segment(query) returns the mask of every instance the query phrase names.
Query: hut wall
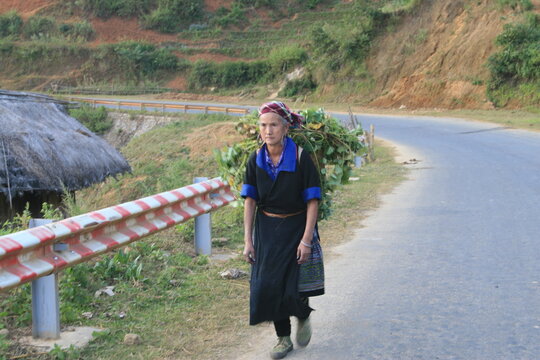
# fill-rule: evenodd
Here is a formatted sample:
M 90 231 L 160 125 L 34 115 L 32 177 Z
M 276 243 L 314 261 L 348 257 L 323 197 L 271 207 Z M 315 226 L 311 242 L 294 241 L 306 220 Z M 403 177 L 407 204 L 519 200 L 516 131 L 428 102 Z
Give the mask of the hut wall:
M 10 205 L 9 199 L 2 193 L 0 193 L 0 222 L 3 223 L 8 220 L 11 220 L 15 215 L 23 212 L 28 202 L 30 212 L 33 218 L 41 218 L 42 216 L 41 212 L 42 206 L 45 202 L 54 206 L 55 207 L 61 207 L 62 203 L 62 198 L 61 194 L 54 192 L 42 192 L 37 191 L 30 193 L 26 193 L 22 196 L 16 197 L 13 198 Z

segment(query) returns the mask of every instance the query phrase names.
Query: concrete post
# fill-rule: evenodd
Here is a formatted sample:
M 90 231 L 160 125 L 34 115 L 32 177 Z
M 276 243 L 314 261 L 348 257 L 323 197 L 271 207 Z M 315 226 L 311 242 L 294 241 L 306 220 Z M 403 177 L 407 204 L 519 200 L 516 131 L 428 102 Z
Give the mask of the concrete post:
M 211 215 L 208 213 L 199 216 L 195 218 L 195 229 L 194 233 L 195 248 L 196 254 L 201 255 L 211 255 L 212 248 L 211 237 Z M 194 183 L 204 182 L 209 179 L 206 177 L 194 177 Z
M 354 159 L 355 166 L 356 168 L 360 168 L 362 166 L 363 160 L 361 156 L 355 156 Z
M 31 287 L 32 291 L 32 333 L 34 338 L 43 339 L 60 339 L 60 318 L 59 303 L 58 280 L 57 274 L 45 276 L 32 281 Z M 47 224 L 54 221 L 46 219 L 31 219 L 29 226 L 31 228 Z

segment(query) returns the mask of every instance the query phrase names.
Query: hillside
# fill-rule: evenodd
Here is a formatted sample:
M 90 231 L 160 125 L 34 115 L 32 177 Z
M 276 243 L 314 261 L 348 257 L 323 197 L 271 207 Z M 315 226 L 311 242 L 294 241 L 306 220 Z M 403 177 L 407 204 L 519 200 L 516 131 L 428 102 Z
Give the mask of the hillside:
M 331 102 L 343 102 L 380 107 L 437 108 L 477 108 L 537 106 L 540 102 L 540 75 L 536 61 L 540 36 L 540 0 L 438 0 L 360 0 L 337 2 L 330 0 L 293 1 L 271 0 L 151 0 L 136 2 L 114 0 L 88 1 L 29 0 L 24 2 L 9 0 L 0 3 L 0 58 L 3 66 L 0 70 L 0 88 L 42 91 L 89 88 L 101 91 L 111 88 L 129 93 L 141 88 L 165 88 L 175 92 L 238 96 L 257 99 L 275 97 Z M 497 45 L 497 39 L 506 31 L 519 32 L 522 26 L 532 35 L 522 41 Z

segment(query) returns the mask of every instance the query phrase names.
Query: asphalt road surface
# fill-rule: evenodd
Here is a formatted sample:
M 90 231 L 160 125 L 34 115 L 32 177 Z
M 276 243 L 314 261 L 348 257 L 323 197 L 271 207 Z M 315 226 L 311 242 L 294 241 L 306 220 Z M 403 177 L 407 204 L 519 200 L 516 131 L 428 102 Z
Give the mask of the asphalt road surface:
M 409 179 L 383 198 L 383 205 L 373 213 L 350 240 L 336 249 L 334 257 L 326 264 L 327 295 L 312 299 L 314 332 L 311 344 L 306 349 L 295 349 L 286 359 L 423 359 L 427 360 L 446 359 L 483 360 L 540 359 L 540 134 L 504 128 L 496 125 L 458 120 L 403 117 L 359 116 L 363 126 L 374 124 L 378 136 L 402 146 L 403 154 L 421 161 L 411 167 Z M 274 340 L 271 327 L 261 329 L 267 335 L 250 341 L 242 359 L 266 359 Z

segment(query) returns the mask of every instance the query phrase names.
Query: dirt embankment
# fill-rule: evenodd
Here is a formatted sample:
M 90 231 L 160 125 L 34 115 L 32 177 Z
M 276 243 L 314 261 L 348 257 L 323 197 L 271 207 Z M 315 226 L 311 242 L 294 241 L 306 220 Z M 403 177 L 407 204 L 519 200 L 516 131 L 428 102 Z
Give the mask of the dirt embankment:
M 515 15 L 500 10 L 489 0 L 473 1 L 445 0 L 443 1 L 424 1 L 422 6 L 413 13 L 404 17 L 393 33 L 377 39 L 374 49 L 368 60 L 368 67 L 376 82 L 376 93 L 383 94 L 370 104 L 377 107 L 442 108 L 491 108 L 492 104 L 486 98 L 485 84 L 490 74 L 485 65 L 489 57 L 495 50 L 494 39 L 502 32 L 504 23 L 516 21 Z

